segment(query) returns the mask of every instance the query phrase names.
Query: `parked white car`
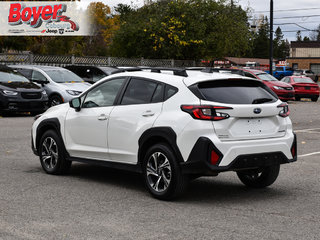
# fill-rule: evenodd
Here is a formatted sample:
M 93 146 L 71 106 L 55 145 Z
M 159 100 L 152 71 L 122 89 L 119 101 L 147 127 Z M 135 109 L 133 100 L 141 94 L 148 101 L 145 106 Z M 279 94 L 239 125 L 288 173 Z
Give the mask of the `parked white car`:
M 30 80 L 43 87 L 47 93 L 49 98 L 49 102 L 48 103 L 49 107 L 63 103 L 69 102 L 71 99 L 80 94 L 91 86 L 91 84 L 84 82 L 85 81 L 72 72 L 66 69 L 58 67 L 47 66 L 37 65 L 10 65 L 10 67 L 16 70 Z
M 185 189 L 189 180 L 204 175 L 216 175 L 225 171 L 235 171 L 242 182 L 249 187 L 267 187 L 275 181 L 279 173 L 280 164 L 289 163 L 297 160 L 296 138 L 293 132 L 287 104 L 280 101 L 276 95 L 260 81 L 236 75 L 216 73 L 187 77 L 185 72 L 175 71 L 175 75 L 142 71 L 115 74 L 102 79 L 69 103 L 53 107 L 35 120 L 32 129 L 32 145 L 34 153 L 39 156 L 44 171 L 50 174 L 64 174 L 70 167 L 72 161 L 77 161 L 136 171 L 143 174 L 147 188 L 154 197 L 161 199 L 171 199 L 181 194 Z

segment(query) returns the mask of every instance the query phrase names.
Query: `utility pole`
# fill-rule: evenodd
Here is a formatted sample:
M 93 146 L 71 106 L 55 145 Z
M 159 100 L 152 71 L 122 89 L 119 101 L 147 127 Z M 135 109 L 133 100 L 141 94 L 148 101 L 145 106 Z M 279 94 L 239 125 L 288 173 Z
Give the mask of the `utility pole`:
M 273 75 L 273 0 L 270 0 L 270 47 L 269 51 L 270 49 L 270 55 L 269 53 L 270 58 L 269 65 L 269 69 L 270 75 Z

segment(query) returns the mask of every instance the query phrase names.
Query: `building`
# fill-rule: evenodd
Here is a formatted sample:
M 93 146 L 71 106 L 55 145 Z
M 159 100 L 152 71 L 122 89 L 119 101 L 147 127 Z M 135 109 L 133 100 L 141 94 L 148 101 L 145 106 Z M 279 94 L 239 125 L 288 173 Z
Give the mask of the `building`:
M 290 53 L 290 57 L 286 60 L 289 64 L 289 66 L 295 69 L 309 69 L 316 73 L 316 74 L 320 74 L 320 42 L 316 41 L 302 42 L 293 41 L 292 43 L 291 41 Z

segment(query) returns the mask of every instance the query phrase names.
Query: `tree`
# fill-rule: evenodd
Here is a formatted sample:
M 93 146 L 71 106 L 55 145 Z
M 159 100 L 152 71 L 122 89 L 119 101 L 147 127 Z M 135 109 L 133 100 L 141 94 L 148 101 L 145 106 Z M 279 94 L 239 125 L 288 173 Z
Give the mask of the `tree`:
M 109 6 L 104 4 L 101 2 L 92 2 L 88 7 L 88 13 L 90 18 L 91 24 L 91 36 L 86 39 L 86 48 L 84 52 L 85 55 L 98 55 L 105 56 L 109 54 L 109 48 L 112 42 L 113 37 L 114 33 L 118 30 L 119 26 L 118 23 L 119 17 L 111 15 L 111 10 Z
M 273 42 L 274 44 L 274 57 L 280 59 L 285 59 L 287 55 L 288 57 L 288 52 L 289 50 L 285 40 L 283 38 L 284 36 L 280 27 L 278 27 L 275 32 L 275 37 Z
M 269 27 L 268 18 L 266 17 L 265 16 L 262 20 L 258 30 L 258 32 L 255 37 L 253 43 L 253 53 L 256 58 L 268 58 L 269 56 L 269 38 L 270 40 Z
M 310 40 L 313 41 L 320 41 L 320 23 L 317 28 L 310 34 Z
M 310 40 L 310 38 L 306 36 L 303 38 L 304 43 L 305 42 L 309 42 Z
M 301 30 L 297 31 L 296 36 L 296 41 L 301 42 L 302 40 L 301 31 L 299 31 Z
M 116 33 L 112 46 L 112 51 L 113 55 L 127 57 L 164 58 L 190 59 L 207 58 L 211 59 L 214 58 L 228 56 L 240 56 L 244 54 L 249 47 L 249 31 L 246 12 L 239 7 L 231 3 L 226 4 L 226 1 L 200 0 L 175 0 L 169 1 L 164 0 L 149 4 L 139 9 L 130 9 L 120 16 L 121 23 L 120 28 Z

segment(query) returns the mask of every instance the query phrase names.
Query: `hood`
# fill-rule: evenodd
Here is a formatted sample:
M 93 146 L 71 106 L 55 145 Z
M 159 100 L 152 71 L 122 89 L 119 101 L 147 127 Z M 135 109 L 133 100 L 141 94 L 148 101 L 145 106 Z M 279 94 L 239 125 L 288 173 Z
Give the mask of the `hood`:
M 23 91 L 42 91 L 42 88 L 39 86 L 31 82 L 0 82 L 0 88 L 3 89 L 8 90 Z
M 62 86 L 66 89 L 64 90 L 71 90 L 80 91 L 82 92 L 89 88 L 91 85 L 91 84 L 84 82 L 80 82 L 78 83 L 60 83 L 58 84 Z

